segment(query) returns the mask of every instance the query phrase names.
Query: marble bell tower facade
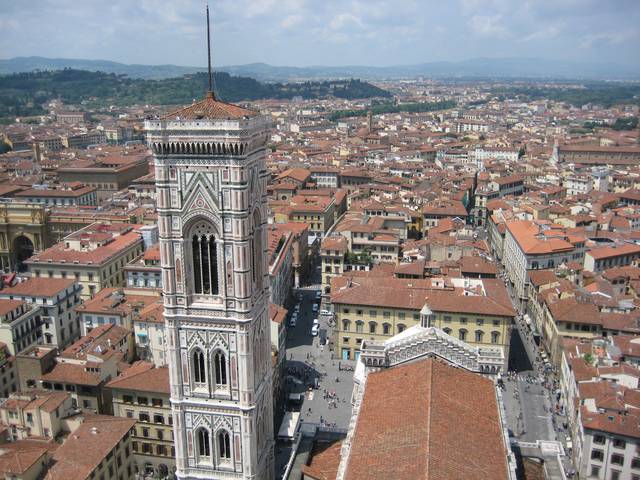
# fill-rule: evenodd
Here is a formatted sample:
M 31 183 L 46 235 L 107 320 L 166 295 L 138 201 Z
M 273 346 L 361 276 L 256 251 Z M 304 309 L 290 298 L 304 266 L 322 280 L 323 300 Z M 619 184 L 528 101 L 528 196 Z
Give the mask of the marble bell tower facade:
M 267 232 L 265 146 L 270 134 L 270 124 L 267 118 L 254 111 L 219 101 L 210 90 L 203 100 L 159 118 L 145 121 L 147 141 L 154 155 L 161 261 L 177 474 L 180 479 L 272 479 L 274 471 L 271 350 L 268 305 Z

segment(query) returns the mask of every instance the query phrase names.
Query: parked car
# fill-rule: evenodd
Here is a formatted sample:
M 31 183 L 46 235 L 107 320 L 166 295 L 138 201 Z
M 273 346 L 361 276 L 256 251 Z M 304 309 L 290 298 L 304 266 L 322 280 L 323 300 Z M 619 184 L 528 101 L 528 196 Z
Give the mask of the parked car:
M 314 312 L 318 312 L 319 308 L 318 304 L 313 304 L 312 311 Z
M 297 322 L 297 313 L 293 313 L 293 314 L 290 319 L 289 324 L 290 327 L 295 327 Z
M 311 333 L 312 336 L 317 336 L 319 332 L 319 326 L 320 325 L 316 324 L 312 326 Z
M 314 318 L 312 324 L 313 326 L 318 325 L 319 325 L 319 320 L 318 318 Z
M 297 304 L 296 304 L 294 308 L 294 312 L 297 313 L 300 311 L 300 303 L 299 303 Z
M 321 291 L 317 290 L 315 298 L 318 300 L 321 299 L 322 295 Z
M 326 309 L 321 309 L 319 313 L 322 315 L 332 315 L 332 312 Z

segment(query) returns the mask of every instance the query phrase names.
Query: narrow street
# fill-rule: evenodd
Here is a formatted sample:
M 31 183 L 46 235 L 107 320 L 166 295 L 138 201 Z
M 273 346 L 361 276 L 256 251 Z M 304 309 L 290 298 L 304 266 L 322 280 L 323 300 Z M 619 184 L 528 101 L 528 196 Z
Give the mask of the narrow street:
M 557 380 L 549 364 L 541 360 L 531 327 L 524 319 L 524 314 L 507 281 L 506 285 L 514 308 L 518 313 L 512 333 L 509 360 L 509 373 L 503 377 L 504 383 L 503 398 L 510 434 L 521 441 L 532 442 L 539 440 L 561 441 L 566 450 L 568 434 L 565 428 L 566 416 L 557 410 Z M 572 470 L 571 458 L 568 454 L 564 459 L 565 471 Z

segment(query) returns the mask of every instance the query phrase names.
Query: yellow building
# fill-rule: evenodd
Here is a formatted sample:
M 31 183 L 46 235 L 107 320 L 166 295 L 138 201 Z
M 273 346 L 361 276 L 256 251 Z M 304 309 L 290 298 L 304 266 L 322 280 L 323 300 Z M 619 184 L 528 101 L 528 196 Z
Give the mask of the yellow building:
M 322 280 L 322 290 L 323 294 L 330 294 L 331 279 L 339 276 L 344 273 L 345 255 L 348 251 L 348 240 L 344 237 L 340 235 L 336 236 L 325 237 L 322 241 L 320 249 Z
M 562 298 L 555 298 L 549 295 L 544 302 L 542 318 L 541 341 L 554 364 L 560 365 L 562 353 L 561 338 L 589 339 L 602 336 L 603 316 L 595 304 L 579 301 L 575 296 Z
M 141 255 L 144 249 L 142 236 L 137 229 L 138 225 L 95 223 L 69 235 L 61 242 L 30 258 L 26 263 L 33 277 L 54 278 L 74 278 L 82 287 L 82 299 L 92 298 L 101 288 L 124 286 L 126 282 L 124 267 L 131 261 Z
M 434 326 L 441 329 L 446 333 L 471 345 L 500 346 L 504 351 L 504 358 L 508 359 L 511 326 L 516 313 L 503 284 L 498 279 L 435 278 L 423 280 L 415 279 L 400 279 L 389 277 L 336 277 L 331 283 L 331 300 L 336 320 L 336 328 L 334 332 L 334 344 L 339 357 L 345 360 L 358 358 L 362 342 L 366 340 L 383 341 L 419 323 L 426 327 Z
M 334 198 L 321 196 L 296 195 L 291 200 L 289 219 L 295 222 L 304 222 L 309 224 L 309 234 L 322 238 L 335 222 L 335 216 L 336 202 Z
M 135 464 L 133 469 L 141 475 L 148 475 L 144 478 L 165 478 L 168 472 L 172 472 L 175 465 L 175 456 L 170 398 L 169 376 L 168 367 L 154 368 L 153 364 L 146 362 L 137 362 L 120 376 L 113 380 L 107 385 L 112 390 L 113 411 L 115 416 L 135 419 L 136 423 L 132 439 L 132 447 Z
M 50 463 L 50 459 L 51 453 L 44 442 L 39 444 L 32 441 L 15 441 L 17 442 L 4 443 L 0 451 L 0 471 L 2 471 L 2 478 L 14 480 L 37 480 L 42 479 L 47 467 Z
M 10 428 L 10 438 L 14 441 L 36 437 L 48 439 L 56 439 L 63 431 L 63 419 L 74 413 L 73 401 L 71 395 L 66 392 L 54 392 L 42 390 L 31 390 L 33 391 L 13 393 L 0 407 L 0 416 L 2 423 Z
M 47 214 L 44 206 L 23 202 L 11 201 L 13 202 L 0 204 L 0 266 L 4 272 L 23 269 L 23 262 L 32 255 L 41 251 L 49 246 L 47 231 Z

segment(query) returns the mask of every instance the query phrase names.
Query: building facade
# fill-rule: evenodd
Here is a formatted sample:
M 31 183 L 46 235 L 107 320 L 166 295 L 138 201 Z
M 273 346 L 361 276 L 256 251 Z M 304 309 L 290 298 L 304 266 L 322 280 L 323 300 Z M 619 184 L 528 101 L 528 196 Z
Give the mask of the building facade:
M 502 260 L 508 280 L 513 288 L 522 307 L 527 305 L 529 284 L 528 271 L 541 269 L 552 268 L 574 261 L 582 263 L 584 256 L 586 238 L 578 235 L 567 234 L 564 229 L 545 221 L 537 221 L 518 220 L 507 222 L 502 255 Z
M 272 479 L 274 474 L 271 349 L 268 304 L 267 234 L 265 144 L 269 137 L 269 122 L 256 112 L 219 101 L 209 91 L 205 99 L 159 119 L 145 121 L 147 140 L 154 154 L 163 291 L 176 453 L 176 473 L 179 479 L 219 478 Z
M 4 272 L 10 272 L 16 270 L 24 270 L 24 261 L 32 255 L 41 251 L 49 246 L 49 240 L 47 230 L 47 221 L 48 215 L 44 206 L 32 204 L 21 201 L 11 201 L 13 202 L 0 204 L 0 245 L 0 266 Z
M 43 342 L 42 333 L 42 313 L 40 309 L 37 305 L 30 305 L 23 301 L 17 300 L 0 299 L 0 341 L 6 345 L 10 353 L 14 355 L 31 346 Z
M 22 334 L 31 338 L 35 335 L 36 341 L 43 336 L 44 344 L 64 348 L 80 336 L 80 324 L 76 309 L 80 302 L 81 287 L 72 279 L 46 278 L 30 278 L 12 287 L 6 288 L 0 291 L 0 300 L 16 300 L 26 303 L 28 309 L 32 310 L 39 307 L 41 315 L 39 322 L 37 313 L 22 330 Z M 34 342 L 30 340 L 22 344 L 22 348 L 26 348 Z
M 174 458 L 173 431 L 171 409 L 169 398 L 169 376 L 167 368 L 153 368 L 152 364 L 145 362 L 137 362 L 131 368 L 108 384 L 112 392 L 114 416 L 123 417 L 137 420 L 136 426 L 132 433 L 132 449 L 135 463 L 134 470 L 145 478 L 167 478 L 168 474 L 174 470 L 175 463 Z
M 91 299 L 103 288 L 124 286 L 126 280 L 124 266 L 144 252 L 144 243 L 138 225 L 95 223 L 66 236 L 63 241 L 35 255 L 25 262 L 34 278 L 61 279 L 74 278 L 82 287 L 81 293 L 83 300 Z
M 497 279 L 453 279 L 446 282 L 441 279 L 431 279 L 427 280 L 366 277 L 354 277 L 350 280 L 344 277 L 335 279 L 332 283 L 331 301 L 335 315 L 334 345 L 342 360 L 358 359 L 361 353 L 363 342 L 372 340 L 382 342 L 412 327 L 422 324 L 426 327 L 436 327 L 448 335 L 475 347 L 499 349 L 503 352 L 504 369 L 508 358 L 512 324 L 515 314 L 503 285 Z

